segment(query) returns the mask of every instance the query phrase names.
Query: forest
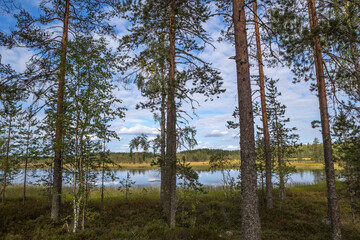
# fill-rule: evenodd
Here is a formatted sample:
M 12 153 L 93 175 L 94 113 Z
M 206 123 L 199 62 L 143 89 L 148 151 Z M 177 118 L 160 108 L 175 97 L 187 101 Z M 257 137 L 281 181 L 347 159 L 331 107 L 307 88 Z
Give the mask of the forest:
M 0 239 L 236 239 L 249 240 L 272 239 L 312 239 L 353 240 L 360 238 L 360 0 L 58 0 L 0 0 Z
M 322 163 L 324 159 L 322 148 L 323 148 L 323 144 L 318 142 L 319 140 L 315 138 L 313 143 L 301 144 L 295 145 L 295 149 L 290 153 L 286 156 L 286 160 L 302 162 L 308 161 L 318 163 Z M 239 150 L 232 150 L 212 149 L 208 149 L 204 148 L 202 149 L 198 149 L 181 151 L 177 153 L 179 159 L 185 157 L 188 162 L 206 162 L 210 161 L 212 156 L 217 155 L 222 155 L 228 160 L 240 160 L 240 155 Z M 121 165 L 121 163 L 134 163 L 134 167 L 136 167 L 136 163 L 150 163 L 158 158 L 158 154 L 147 151 L 148 152 L 142 151 L 138 152 L 110 152 L 109 157 L 113 162 Z M 261 145 L 255 151 L 261 151 Z M 38 161 L 44 161 L 44 159 L 38 159 Z

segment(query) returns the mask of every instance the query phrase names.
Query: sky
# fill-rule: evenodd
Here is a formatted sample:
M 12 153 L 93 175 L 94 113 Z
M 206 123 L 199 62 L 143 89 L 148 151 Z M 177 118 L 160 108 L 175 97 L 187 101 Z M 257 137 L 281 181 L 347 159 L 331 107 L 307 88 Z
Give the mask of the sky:
M 224 82 L 223 86 L 227 91 L 213 101 L 204 101 L 204 97 L 197 95 L 195 97 L 200 103 L 196 111 L 197 116 L 193 116 L 193 119 L 189 120 L 189 125 L 195 127 L 197 131 L 196 137 L 198 144 L 195 148 L 211 148 L 231 150 L 235 150 L 239 149 L 239 137 L 238 130 L 231 129 L 227 129 L 226 122 L 234 120 L 232 114 L 237 104 L 237 93 L 235 61 L 229 58 L 235 55 L 234 51 L 234 47 L 231 43 L 213 41 L 215 47 L 209 46 L 205 48 L 204 52 L 200 53 L 200 57 L 206 61 L 212 63 L 212 66 L 220 72 Z M 291 120 L 287 127 L 297 127 L 297 133 L 300 137 L 300 142 L 304 143 L 313 142 L 314 138 L 321 138 L 320 130 L 311 128 L 311 121 L 320 119 L 318 103 L 315 93 L 310 92 L 310 83 L 303 82 L 295 84 L 292 83 L 293 75 L 289 68 L 280 66 L 276 68 L 271 68 L 265 67 L 264 71 L 267 76 L 279 80 L 277 87 L 282 94 L 278 100 L 287 106 L 286 115 Z M 113 122 L 111 127 L 120 137 L 120 141 L 116 140 L 111 141 L 108 146 L 112 152 L 129 152 L 129 141 L 136 136 L 144 133 L 148 135 L 150 139 L 154 138 L 159 132 L 158 124 L 154 122 L 152 113 L 148 110 L 136 109 L 136 105 L 141 101 L 145 100 L 135 86 L 127 85 L 126 88 L 121 87 L 116 93 L 116 96 L 122 100 L 124 106 L 128 109 L 125 119 L 119 119 Z M 0 46 L 0 53 L 2 56 L 2 63 L 10 63 L 16 71 L 23 71 L 26 67 L 26 62 L 33 55 L 31 51 L 23 48 L 19 49 L 6 49 Z M 215 17 L 205 24 L 204 28 L 211 36 L 215 40 L 220 37 L 220 31 L 224 26 L 220 18 Z M 1 31 L 7 31 L 14 22 L 7 16 L 0 16 L 0 27 Z M 117 19 L 112 21 L 116 26 L 119 36 L 123 35 L 126 31 L 126 23 L 121 19 Z M 35 9 L 37 1 L 23 0 L 23 4 L 27 5 Z M 258 70 L 255 66 L 251 70 L 251 74 L 256 75 Z M 256 117 L 255 124 L 261 126 L 260 119 Z M 255 94 L 252 100 L 259 101 L 258 94 Z M 258 86 L 252 85 L 252 91 L 258 90 Z M 111 42 L 111 46 L 115 47 L 116 42 Z

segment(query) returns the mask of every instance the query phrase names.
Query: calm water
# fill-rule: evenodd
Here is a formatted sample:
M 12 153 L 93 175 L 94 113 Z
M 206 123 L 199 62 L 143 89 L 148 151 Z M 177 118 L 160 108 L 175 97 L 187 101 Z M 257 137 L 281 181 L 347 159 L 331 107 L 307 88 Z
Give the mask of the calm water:
M 135 181 L 135 186 L 160 186 L 160 174 L 159 170 L 125 170 L 114 170 L 116 180 L 111 180 L 110 178 L 105 181 L 105 186 L 115 186 L 119 185 L 119 181 L 126 178 L 128 171 L 130 174 L 131 180 Z M 324 174 L 323 170 L 298 170 L 298 172 L 290 174 L 286 185 L 306 185 L 315 184 L 324 181 Z M 223 185 L 223 173 L 220 171 L 216 171 L 212 172 L 208 171 L 198 171 L 199 177 L 199 182 L 207 186 L 219 186 Z M 46 179 L 49 173 L 47 170 L 39 169 L 28 169 L 28 175 L 27 179 L 28 183 L 34 183 L 41 180 L 42 178 Z M 17 174 L 15 175 L 12 181 L 13 184 L 23 184 L 23 169 Z M 227 177 L 233 177 L 237 181 L 239 174 L 239 170 L 227 170 L 225 173 Z M 101 179 L 100 181 L 101 173 L 99 172 L 95 172 L 97 177 L 95 181 L 97 185 L 101 185 Z M 278 176 L 274 175 L 273 180 L 275 185 L 278 181 Z M 65 184 L 67 184 L 66 181 L 71 181 L 71 177 L 68 178 L 64 177 Z M 261 185 L 261 178 L 259 177 L 258 181 Z

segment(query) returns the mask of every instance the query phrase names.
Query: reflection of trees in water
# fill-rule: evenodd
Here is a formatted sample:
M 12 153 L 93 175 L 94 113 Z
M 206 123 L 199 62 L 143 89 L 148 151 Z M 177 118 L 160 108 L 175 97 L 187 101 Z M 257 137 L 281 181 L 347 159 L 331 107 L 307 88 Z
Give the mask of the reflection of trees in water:
M 297 173 L 291 174 L 289 175 L 289 179 L 288 186 L 296 185 L 313 184 L 324 182 L 325 178 L 324 170 L 320 169 L 315 170 L 298 170 Z M 131 176 L 135 181 L 137 177 L 145 177 L 156 178 L 161 175 L 158 169 L 119 169 L 108 172 L 111 173 L 111 172 L 118 178 L 123 178 L 129 172 Z M 52 170 L 50 169 L 31 169 L 29 171 L 28 180 L 33 184 L 45 184 L 44 179 L 49 180 L 52 175 L 48 173 Z M 222 171 L 215 171 L 212 173 L 208 170 L 199 170 L 195 172 L 199 173 L 197 174 L 203 173 L 201 178 L 206 186 L 207 181 L 211 186 L 218 177 L 218 175 Z M 16 180 L 13 181 L 13 183 L 17 184 L 21 183 L 17 180 L 22 178 L 22 172 L 20 171 L 19 175 L 16 176 Z M 239 169 L 235 169 L 231 172 L 231 176 L 235 176 L 235 179 L 239 173 Z M 291 180 L 295 175 L 299 176 L 303 180 L 297 180 L 300 182 L 294 182 Z M 97 171 L 91 171 L 90 174 L 97 175 Z M 278 180 L 278 175 L 273 176 Z M 64 176 L 64 182 L 66 179 Z M 94 181 L 97 179 L 93 179 Z M 0 172 L 1 175 L 1 169 Z
M 301 171 L 297 171 L 300 173 L 300 177 L 303 178 L 304 172 L 305 171 L 299 170 Z
M 297 170 L 297 171 L 300 175 L 300 176 L 302 180 L 304 178 L 304 174 L 309 173 L 309 171 L 314 178 L 313 184 L 316 184 L 324 181 L 324 170 L 318 169 L 314 169 L 312 170 Z
M 322 170 L 310 170 L 312 174 L 314 177 L 314 181 L 315 185 L 317 183 L 323 182 L 324 180 L 324 171 Z
M 152 171 L 152 170 L 136 169 L 129 169 L 127 170 L 120 170 L 118 171 L 125 172 L 130 172 L 131 175 L 146 175 L 146 173 Z

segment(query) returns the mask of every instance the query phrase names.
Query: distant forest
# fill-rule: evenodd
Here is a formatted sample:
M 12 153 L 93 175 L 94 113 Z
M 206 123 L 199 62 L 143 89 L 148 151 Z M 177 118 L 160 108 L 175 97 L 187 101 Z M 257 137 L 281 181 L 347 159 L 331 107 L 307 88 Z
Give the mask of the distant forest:
M 184 156 L 187 162 L 198 162 L 209 161 L 211 156 L 216 155 L 223 155 L 226 159 L 233 160 L 237 160 L 240 158 L 240 154 L 239 150 L 232 150 L 210 149 L 197 149 L 193 150 L 182 151 L 178 153 L 178 158 L 182 160 Z M 311 145 L 310 143 L 305 144 L 301 144 L 297 146 L 295 151 L 289 156 L 289 160 L 298 161 L 307 161 L 322 162 L 324 161 L 323 148 L 323 144 L 319 142 L 319 141 L 316 137 Z M 124 163 L 149 163 L 159 156 L 159 154 L 150 152 L 136 152 L 132 153 L 122 152 L 118 152 L 116 153 L 110 153 L 110 157 L 112 161 L 119 164 Z

